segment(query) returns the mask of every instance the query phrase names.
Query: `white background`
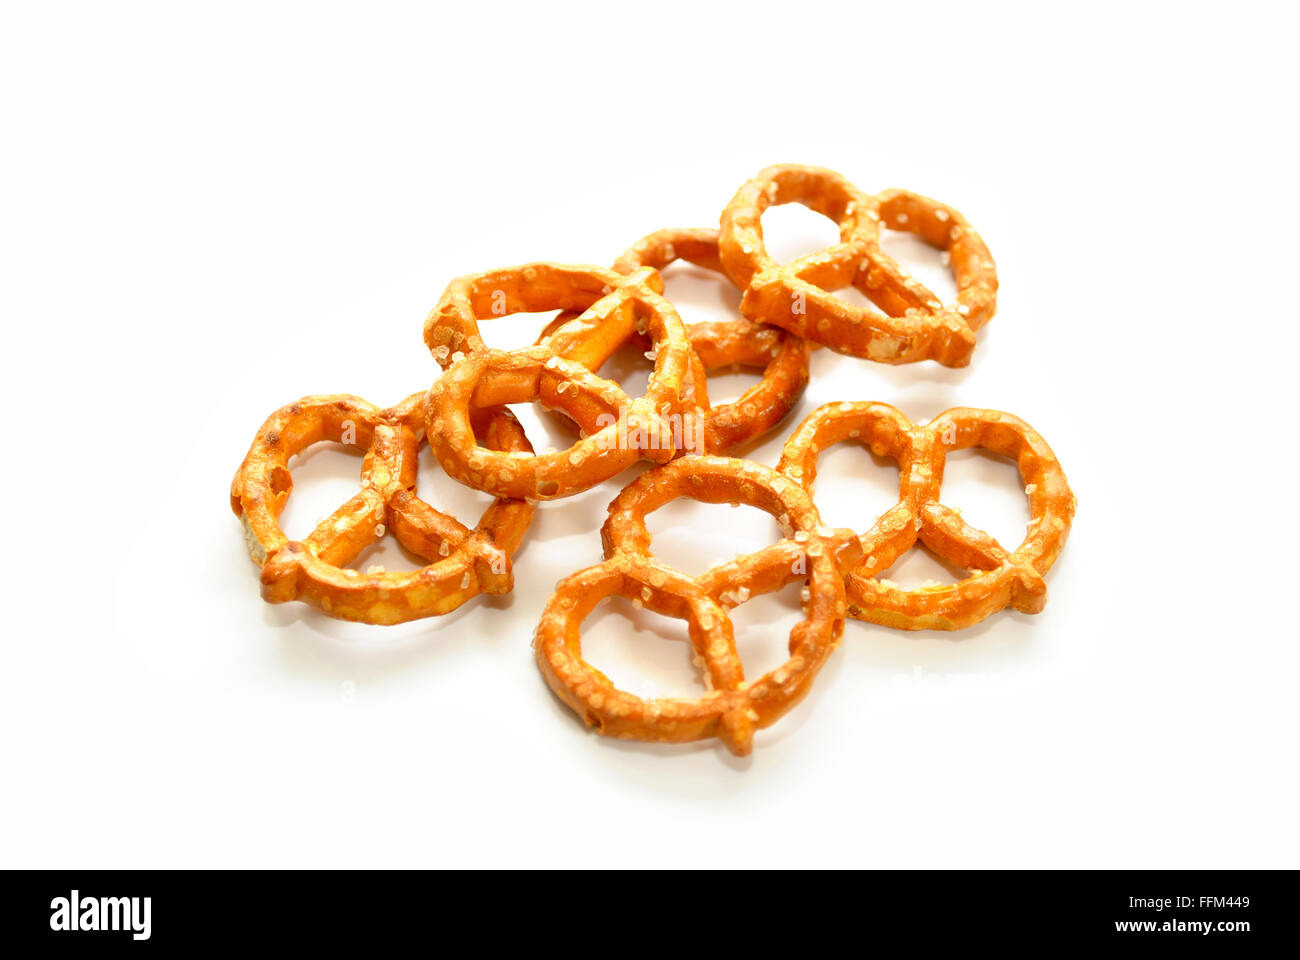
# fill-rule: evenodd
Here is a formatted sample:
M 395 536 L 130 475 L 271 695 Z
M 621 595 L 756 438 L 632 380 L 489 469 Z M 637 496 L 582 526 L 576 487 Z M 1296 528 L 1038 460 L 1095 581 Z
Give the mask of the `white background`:
M 220 866 L 1300 866 L 1296 826 L 1295 427 L 1295 20 L 1279 5 L 826 5 L 800 4 L 494 5 L 34 5 L 6 8 L 0 28 L 6 555 L 0 710 L 0 865 L 33 867 Z M 607 263 L 645 231 L 713 223 L 737 187 L 765 164 L 790 161 L 832 166 L 869 191 L 903 185 L 952 203 L 972 220 L 995 253 L 1003 291 L 969 368 L 887 367 L 819 352 L 797 413 L 750 455 L 770 465 L 797 419 L 831 399 L 884 399 L 921 421 L 956 403 L 1010 410 L 1037 426 L 1061 458 L 1081 505 L 1041 616 L 1003 612 L 964 634 L 902 633 L 853 621 L 810 697 L 738 762 L 713 742 L 680 748 L 622 744 L 591 736 L 542 684 L 529 641 L 553 582 L 598 558 L 603 508 L 632 473 L 572 500 L 542 505 L 516 565 L 517 591 L 437 619 L 383 629 L 334 622 L 301 605 L 266 606 L 226 497 L 230 478 L 265 415 L 305 393 L 350 392 L 387 405 L 432 381 L 421 321 L 452 276 L 535 259 Z M 632 689 L 691 690 L 691 670 L 674 625 L 610 606 L 587 625 L 590 658 Z M 771 521 L 756 510 L 676 505 L 654 515 L 657 552 L 689 570 L 772 541 Z M 1027 514 L 1012 467 L 973 455 L 954 459 L 944 499 L 1012 545 Z M 840 448 L 826 456 L 817 495 L 828 521 L 862 530 L 889 504 L 893 469 Z M 305 459 L 284 522 L 298 536 L 354 490 L 357 460 L 328 450 Z M 763 670 L 796 618 L 797 587 L 736 611 L 743 653 Z M 705 275 L 674 269 L 668 289 L 687 321 L 731 315 L 736 295 Z M 829 243 L 835 227 L 798 207 L 765 218 L 774 253 L 788 257 Z M 484 499 L 442 477 L 425 454 L 421 492 L 472 524 Z M 896 240 L 890 249 L 946 291 L 936 255 Z M 495 346 L 531 340 L 537 317 L 487 327 Z M 536 446 L 565 442 L 547 414 L 526 418 Z M 921 554 L 893 575 L 908 584 L 935 575 Z M 753 382 L 736 375 L 711 381 L 718 400 Z M 643 368 L 613 364 L 634 389 Z M 404 565 L 393 548 L 363 562 Z

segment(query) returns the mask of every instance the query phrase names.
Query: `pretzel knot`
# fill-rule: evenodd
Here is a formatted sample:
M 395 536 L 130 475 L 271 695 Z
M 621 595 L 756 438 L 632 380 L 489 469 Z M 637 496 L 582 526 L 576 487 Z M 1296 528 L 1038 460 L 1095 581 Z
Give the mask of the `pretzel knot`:
M 600 267 L 536 263 L 455 279 L 425 324 L 425 341 L 445 372 L 427 393 L 426 412 L 430 446 L 446 471 L 461 482 L 500 497 L 555 499 L 578 493 L 619 473 L 641 458 L 663 463 L 691 444 L 698 429 L 693 403 L 686 388 L 691 357 L 689 341 L 679 315 L 662 295 L 663 281 L 655 270 L 643 267 L 626 275 Z M 517 450 L 495 451 L 479 446 L 470 422 L 471 410 L 536 400 L 573 418 L 585 436 L 566 451 L 538 455 Z M 515 312 L 579 311 L 535 346 L 511 351 L 487 349 L 479 333 L 478 320 Z M 649 334 L 654 367 L 644 395 L 633 402 L 617 384 L 592 373 L 637 331 Z
M 719 246 L 723 265 L 733 281 L 745 291 L 740 308 L 746 317 L 771 323 L 843 353 L 897 365 L 932 358 L 947 366 L 967 366 L 976 341 L 975 332 L 994 315 L 998 279 L 992 257 L 981 238 L 960 213 L 948 206 L 906 190 L 888 190 L 875 197 L 865 194 L 834 171 L 799 165 L 778 165 L 767 168 L 741 187 L 722 214 Z M 839 223 L 841 243 L 781 266 L 769 256 L 764 243 L 761 218 L 767 207 L 797 201 Z M 951 309 L 880 248 L 881 223 L 891 229 L 911 232 L 948 255 L 958 289 L 957 302 Z M 881 313 L 845 302 L 830 292 L 851 284 L 885 312 Z
M 539 664 L 550 688 L 591 727 L 605 736 L 660 742 L 687 742 L 715 735 L 737 756 L 750 753 L 754 731 L 771 724 L 800 701 L 840 639 L 845 609 L 843 571 L 860 558 L 857 536 L 850 531 L 824 527 L 812 502 L 799 485 L 758 463 L 710 456 L 685 457 L 642 474 L 611 503 L 602 535 L 606 560 L 561 580 L 543 613 L 534 642 Z M 660 614 L 687 621 L 696 664 L 710 688 L 701 699 L 665 698 L 646 700 L 621 690 L 582 657 L 579 626 L 599 601 L 617 594 Z M 744 502 L 776 516 L 787 537 L 776 544 L 692 578 L 652 558 L 645 515 L 682 496 L 710 503 Z M 754 596 L 773 591 L 797 579 L 805 579 L 804 620 L 791 631 L 788 661 L 753 681 L 746 681 L 727 611 Z
M 1067 538 L 1077 503 L 1061 467 L 1046 441 L 1029 425 L 1012 415 L 990 410 L 953 407 L 924 426 L 913 425 L 898 409 L 883 403 L 845 402 L 821 406 L 802 422 L 786 443 L 777 470 L 812 491 L 819 454 L 825 447 L 851 439 L 861 443 L 877 455 L 895 459 L 900 469 L 900 500 L 861 537 L 862 559 L 847 573 L 848 613 L 852 617 L 902 629 L 958 629 L 974 624 L 1008 605 L 1027 613 L 1041 612 L 1047 598 L 1044 577 L 1055 561 Z M 977 446 L 1016 461 L 1025 488 L 1032 517 L 1025 540 L 1012 552 L 939 501 L 947 451 Z M 919 540 L 945 561 L 973 572 L 956 584 L 908 590 L 876 578 Z
M 499 499 L 486 509 L 475 531 L 431 507 L 415 494 L 419 447 L 423 437 L 423 392 L 412 395 L 395 407 L 382 410 L 358 398 L 344 395 L 306 397 L 273 413 L 261 427 L 231 486 L 231 509 L 242 519 L 251 557 L 261 568 L 262 596 L 271 603 L 301 600 L 336 618 L 378 624 L 392 624 L 451 611 L 480 592 L 505 593 L 513 584 L 510 558 L 524 537 L 534 508 L 522 500 Z M 286 464 L 293 455 L 322 440 L 366 448 L 361 474 L 362 489 L 299 542 L 288 539 L 278 519 L 294 483 Z M 390 530 L 405 548 L 430 563 L 414 571 L 361 573 L 346 567 L 370 544 Z M 528 443 L 515 417 L 504 409 L 486 411 L 478 420 L 487 442 L 501 450 L 528 450 Z
M 696 323 L 687 328 L 690 342 L 704 373 L 693 369 L 693 397 L 703 424 L 704 452 L 719 453 L 751 441 L 776 426 L 796 404 L 809 380 L 808 346 L 802 338 L 785 331 L 740 317 L 732 321 Z M 646 265 L 660 271 L 679 259 L 707 269 L 723 274 L 718 248 L 718 231 L 711 229 L 668 229 L 648 234 L 622 254 L 614 264 L 614 270 L 626 274 Z M 737 365 L 762 369 L 762 380 L 745 391 L 736 401 L 714 407 L 709 403 L 705 373 Z

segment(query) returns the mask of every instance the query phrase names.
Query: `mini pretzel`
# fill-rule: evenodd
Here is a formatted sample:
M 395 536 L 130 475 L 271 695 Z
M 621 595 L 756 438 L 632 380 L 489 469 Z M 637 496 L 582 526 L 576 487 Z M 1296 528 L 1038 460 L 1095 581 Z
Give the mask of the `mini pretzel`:
M 555 499 L 578 493 L 621 472 L 640 458 L 660 463 L 675 456 L 693 425 L 685 420 L 693 414 L 687 383 L 691 354 L 684 326 L 670 303 L 662 297 L 662 280 L 654 269 L 642 268 L 626 276 L 601 267 L 538 263 L 459 278 L 450 285 L 425 325 L 425 341 L 446 371 L 428 392 L 426 412 L 430 445 L 445 470 L 461 482 L 499 497 Z M 479 447 L 470 423 L 471 410 L 536 400 L 565 413 L 583 429 L 585 437 L 566 451 L 539 455 L 517 451 L 495 451 Z M 479 333 L 478 320 L 491 316 L 551 310 L 582 311 L 536 346 L 507 352 L 487 349 Z M 649 332 L 655 366 L 644 396 L 632 402 L 617 384 L 592 373 L 638 330 Z
M 811 500 L 798 485 L 768 468 L 748 461 L 694 455 L 646 472 L 613 500 L 602 532 L 606 561 L 561 580 L 542 615 L 535 642 L 539 664 L 550 688 L 600 735 L 657 742 L 687 742 L 716 735 L 734 755 L 749 754 L 754 731 L 772 724 L 807 693 L 815 676 L 838 643 L 844 620 L 843 570 L 858 559 L 857 537 L 850 531 L 824 527 Z M 696 664 L 711 689 L 700 699 L 664 698 L 645 700 L 621 690 L 581 657 L 580 624 L 602 598 L 618 594 L 661 614 L 687 621 Z M 707 502 L 744 502 L 769 512 L 781 522 L 786 540 L 692 578 L 652 558 L 645 516 L 680 496 Z M 809 584 L 804 596 L 805 619 L 791 631 L 789 660 L 755 680 L 746 682 L 727 611 L 753 597 L 805 577 Z
M 415 494 L 419 447 L 423 437 L 423 392 L 386 411 L 350 395 L 311 396 L 279 409 L 262 425 L 230 487 L 232 510 L 242 519 L 251 557 L 261 568 L 262 596 L 271 603 L 301 600 L 336 618 L 379 624 L 391 624 L 449 612 L 480 592 L 505 593 L 513 584 L 510 560 L 531 521 L 533 506 L 521 500 L 498 499 L 486 510 L 474 532 L 425 503 Z M 293 455 L 322 440 L 366 447 L 362 468 L 362 489 L 300 542 L 288 539 L 278 519 L 294 483 L 286 464 Z M 346 566 L 389 529 L 404 547 L 430 563 L 414 571 L 361 573 Z M 487 443 L 504 450 L 529 450 L 522 428 L 507 410 L 494 410 L 478 418 Z
M 736 365 L 763 369 L 762 380 L 744 392 L 735 402 L 711 407 L 703 376 L 694 387 L 704 431 L 703 452 L 720 453 L 750 441 L 778 425 L 796 404 L 809 380 L 808 347 L 802 338 L 767 325 L 740 318 L 731 321 L 695 323 L 687 328 L 692 346 L 706 373 Z M 652 232 L 623 253 L 614 264 L 614 270 L 626 274 L 646 265 L 661 271 L 678 259 L 723 274 L 718 252 L 718 231 L 711 229 L 669 229 Z
M 1008 605 L 1027 613 L 1041 612 L 1047 599 L 1044 578 L 1065 543 L 1077 504 L 1061 466 L 1045 440 L 1025 422 L 1009 414 L 991 410 L 951 408 L 924 426 L 915 426 L 897 409 L 884 403 L 848 402 L 823 405 L 802 422 L 786 443 L 778 470 L 811 491 L 821 450 L 850 439 L 898 462 L 901 480 L 900 501 L 861 536 L 862 559 L 846 576 L 850 616 L 896 628 L 953 630 L 972 625 Z M 1025 539 L 1012 553 L 938 501 L 947 451 L 977 446 L 1017 461 L 1032 516 Z M 942 559 L 974 572 L 958 583 L 907 590 L 877 577 L 919 540 Z
M 932 358 L 947 366 L 966 366 L 975 345 L 975 331 L 993 316 L 998 282 L 992 257 L 979 235 L 955 209 L 906 190 L 889 190 L 875 197 L 867 196 L 834 171 L 797 165 L 768 166 L 740 189 L 722 214 L 719 246 L 723 264 L 732 280 L 745 290 L 741 307 L 744 316 L 772 323 L 842 353 L 895 364 Z M 766 252 L 760 219 L 768 206 L 798 201 L 840 223 L 842 242 L 825 250 L 778 266 Z M 913 232 L 932 246 L 947 252 L 959 291 L 956 304 L 951 310 L 879 247 L 881 221 L 892 229 Z M 829 292 L 851 284 L 883 310 L 885 314 L 849 304 Z

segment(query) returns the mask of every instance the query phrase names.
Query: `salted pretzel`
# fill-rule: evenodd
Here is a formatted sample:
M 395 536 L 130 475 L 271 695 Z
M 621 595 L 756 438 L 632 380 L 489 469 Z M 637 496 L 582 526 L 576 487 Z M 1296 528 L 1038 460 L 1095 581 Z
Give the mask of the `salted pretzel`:
M 809 379 L 807 341 L 781 329 L 741 317 L 730 321 L 694 323 L 686 328 L 694 353 L 687 393 L 693 397 L 701 433 L 692 452 L 718 454 L 752 441 L 778 424 L 797 403 Z M 613 264 L 615 270 L 626 275 L 645 265 L 661 271 L 679 259 L 724 275 L 717 250 L 717 231 L 711 228 L 666 228 L 647 235 L 627 250 Z M 762 379 L 731 403 L 712 406 L 707 394 L 707 373 L 737 366 L 762 369 Z M 559 314 L 544 330 L 538 342 L 545 340 L 576 314 L 571 311 Z M 637 334 L 635 338 L 648 346 L 646 335 Z
M 997 280 L 993 259 L 983 241 L 962 215 L 951 207 L 906 190 L 888 190 L 876 196 L 866 195 L 833 170 L 787 164 L 768 167 L 742 186 L 722 213 L 719 246 L 722 263 L 731 279 L 745 291 L 740 309 L 746 317 L 771 323 L 842 353 L 893 364 L 932 359 L 948 366 L 967 366 L 976 341 L 975 332 L 994 315 Z M 797 201 L 839 223 L 841 243 L 783 265 L 777 264 L 766 251 L 760 219 L 767 207 Z M 880 248 L 881 222 L 891 229 L 911 232 L 948 255 L 958 290 L 957 303 L 950 309 Z M 849 304 L 830 292 L 852 284 L 885 313 Z
M 692 347 L 706 373 L 738 365 L 762 369 L 762 379 L 731 403 L 711 406 L 703 376 L 698 378 L 693 391 L 703 426 L 703 452 L 720 453 L 751 441 L 777 425 L 797 403 L 809 380 L 808 347 L 803 338 L 762 323 L 739 318 L 730 321 L 694 323 L 687 328 Z M 646 265 L 660 271 L 679 259 L 725 275 L 718 255 L 718 232 L 713 229 L 667 229 L 649 234 L 624 252 L 613 265 L 616 271 L 626 274 Z
M 1044 578 L 1065 543 L 1077 503 L 1051 447 L 1030 425 L 1009 414 L 986 409 L 952 408 L 923 426 L 914 425 L 897 409 L 884 403 L 844 402 L 820 406 L 798 426 L 785 445 L 777 470 L 811 491 L 822 449 L 851 439 L 899 463 L 901 499 L 861 537 L 862 559 L 846 574 L 849 616 L 897 628 L 954 630 L 970 626 L 1008 605 L 1027 613 L 1041 612 L 1047 599 Z M 1032 515 L 1025 540 L 1010 553 L 990 535 L 968 524 L 958 512 L 938 502 L 947 452 L 976 446 L 1016 461 Z M 945 561 L 973 572 L 959 583 L 908 590 L 878 578 L 919 540 Z
M 424 436 L 423 391 L 384 410 L 349 395 L 310 396 L 279 409 L 264 422 L 233 480 L 230 501 L 234 512 L 242 520 L 251 557 L 261 569 L 262 596 L 271 603 L 301 600 L 336 618 L 379 624 L 391 624 L 449 612 L 480 592 L 500 594 L 511 590 L 513 580 L 510 557 L 519 546 L 532 518 L 533 505 L 519 499 L 499 499 L 489 506 L 473 532 L 415 495 L 419 448 Z M 301 541 L 289 540 L 278 519 L 294 484 L 287 465 L 292 456 L 323 440 L 366 448 L 361 474 L 362 489 Z M 428 565 L 412 571 L 362 573 L 347 567 L 367 546 L 390 531 L 406 549 L 428 561 Z M 488 445 L 501 450 L 524 451 L 531 449 L 520 425 L 508 410 L 486 410 L 475 419 Z
M 660 463 L 676 455 L 693 428 L 694 402 L 688 385 L 691 350 L 683 323 L 663 294 L 663 280 L 654 269 L 640 268 L 627 275 L 601 267 L 535 263 L 458 278 L 448 288 L 425 324 L 425 342 L 445 371 L 429 391 L 425 405 L 430 446 L 446 471 L 462 483 L 502 498 L 556 499 L 578 493 L 612 477 L 641 458 Z M 536 400 L 573 418 L 585 436 L 568 450 L 549 454 L 485 449 L 477 443 L 470 421 L 471 410 Z M 579 311 L 536 346 L 506 352 L 487 348 L 479 332 L 479 320 L 515 312 Z M 650 335 L 655 366 L 644 395 L 633 402 L 617 384 L 592 373 L 638 330 Z
M 602 535 L 606 560 L 561 580 L 542 614 L 534 645 L 544 677 L 554 693 L 601 735 L 658 742 L 687 742 L 716 735 L 734 755 L 750 753 L 754 731 L 772 724 L 802 698 L 842 635 L 845 601 L 842 572 L 859 558 L 858 541 L 852 531 L 823 527 L 815 506 L 800 486 L 769 468 L 745 460 L 693 455 L 645 472 L 612 501 Z M 703 697 L 643 699 L 620 689 L 582 657 L 579 627 L 599 601 L 618 594 L 655 612 L 687 621 L 696 663 L 710 689 Z M 746 503 L 771 513 L 782 526 L 785 540 L 691 578 L 652 557 L 645 515 L 682 496 L 711 503 Z M 789 660 L 753 681 L 747 681 L 735 644 L 728 610 L 758 595 L 806 577 L 805 619 L 791 631 Z

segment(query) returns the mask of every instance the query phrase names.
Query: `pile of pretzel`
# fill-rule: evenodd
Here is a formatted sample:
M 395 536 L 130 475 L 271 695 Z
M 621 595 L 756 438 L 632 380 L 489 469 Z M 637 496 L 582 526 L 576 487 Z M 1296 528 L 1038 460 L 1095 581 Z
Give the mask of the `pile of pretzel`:
M 803 697 L 842 635 L 845 616 L 902 629 L 960 630 L 1005 607 L 1037 613 L 1046 602 L 1045 578 L 1069 532 L 1076 500 L 1049 445 L 1016 416 L 987 409 L 953 408 L 921 426 L 888 404 L 854 400 L 820 406 L 792 431 L 776 469 L 724 454 L 774 430 L 796 405 L 809 379 L 809 351 L 814 343 L 867 360 L 898 364 L 930 359 L 951 367 L 969 364 L 978 329 L 995 313 L 997 281 L 993 258 L 978 234 L 957 210 L 907 190 L 867 195 L 833 170 L 796 165 L 769 166 L 740 188 L 721 215 L 720 229 L 668 229 L 649 234 L 607 268 L 538 262 L 453 280 L 424 324 L 424 342 L 444 372 L 430 387 L 385 410 L 349 395 L 309 396 L 276 411 L 261 427 L 231 485 L 231 507 L 241 519 L 266 601 L 303 601 L 334 617 L 380 625 L 449 613 L 479 593 L 505 593 L 513 587 L 512 558 L 525 536 L 538 501 L 561 500 L 609 480 L 642 459 L 654 463 L 614 499 L 602 531 L 605 561 L 561 580 L 541 615 L 534 646 L 542 673 L 555 694 L 601 735 L 677 743 L 715 736 L 739 756 L 750 752 L 754 731 L 776 721 Z M 620 689 L 583 658 L 579 627 L 598 602 L 611 595 L 684 622 L 708 691 L 702 697 L 643 699 Z M 645 515 L 682 497 L 759 507 L 778 520 L 781 541 L 693 578 L 659 561 L 651 551 Z M 1032 516 L 1024 542 L 1010 551 L 939 501 L 946 454 L 976 446 L 1017 462 Z M 823 525 L 812 496 L 819 455 L 826 447 L 851 440 L 899 463 L 900 500 L 861 535 Z M 327 441 L 364 448 L 360 491 L 299 542 L 286 537 L 278 519 L 293 486 L 288 462 L 308 446 Z M 796 580 L 803 582 L 803 620 L 791 631 L 788 661 L 760 677 L 746 678 L 727 611 Z M 660 271 L 680 259 L 723 274 L 742 291 L 741 318 L 686 327 L 665 295 Z M 839 224 L 839 244 L 780 265 L 766 251 L 760 218 L 769 206 L 799 202 Z M 415 493 L 419 447 L 426 442 L 448 475 L 495 498 L 473 530 L 421 500 Z M 956 303 L 944 304 L 881 249 L 881 229 L 911 232 L 947 255 L 957 286 Z M 568 450 L 537 455 L 507 405 L 530 402 L 567 415 L 581 434 Z M 917 541 L 969 576 L 954 584 L 905 589 L 881 577 Z M 558 312 L 530 348 L 491 350 L 480 336 L 479 322 L 514 312 Z M 654 363 L 644 395 L 634 400 L 598 371 L 613 354 L 631 341 Z M 350 569 L 363 548 L 389 533 L 428 565 L 404 572 Z M 762 379 L 732 404 L 710 404 L 708 372 L 737 365 L 762 370 Z M 852 284 L 879 310 L 851 305 L 833 292 Z

